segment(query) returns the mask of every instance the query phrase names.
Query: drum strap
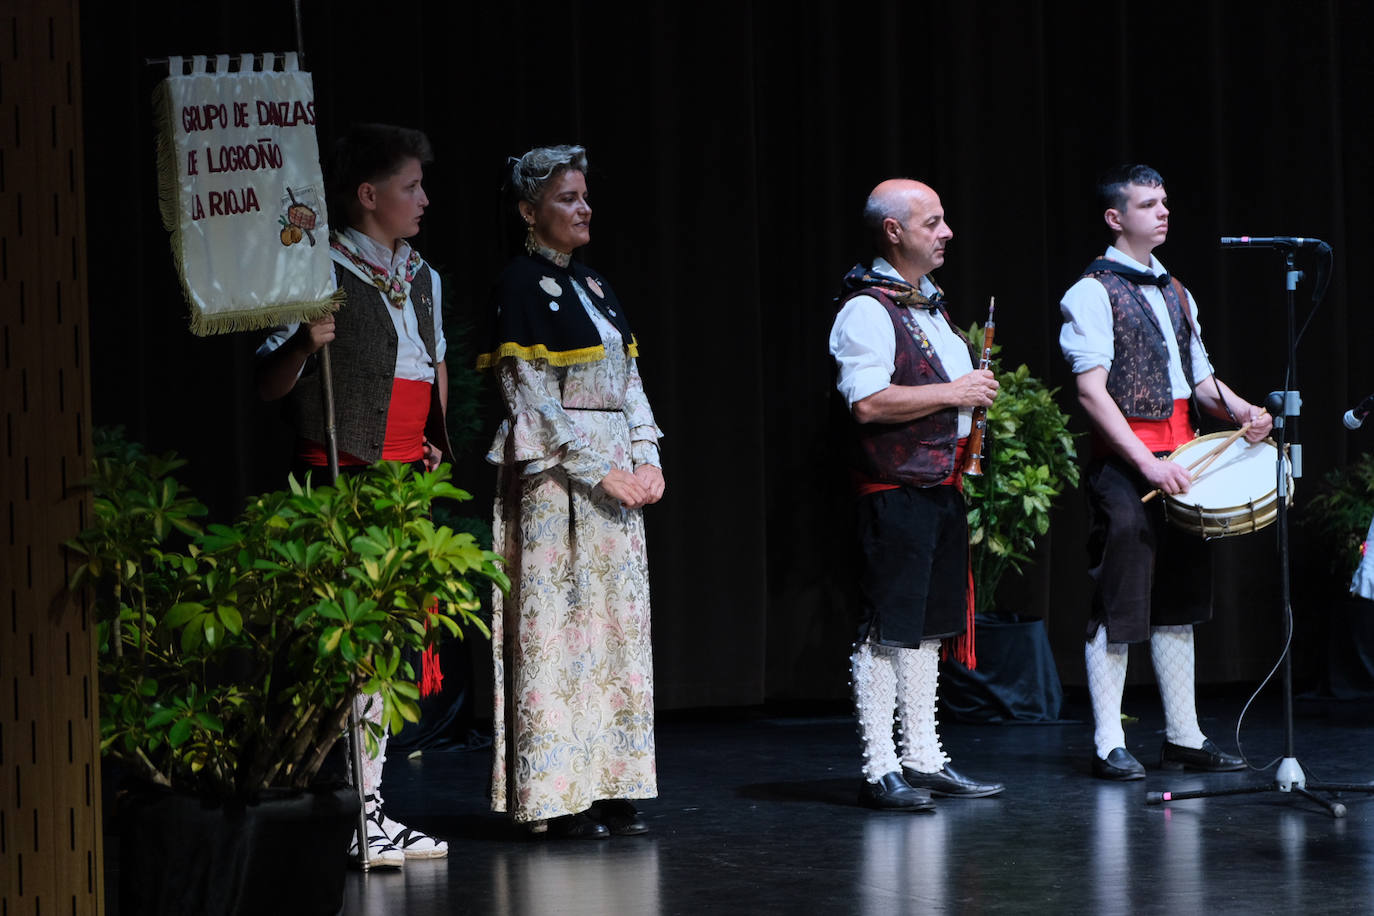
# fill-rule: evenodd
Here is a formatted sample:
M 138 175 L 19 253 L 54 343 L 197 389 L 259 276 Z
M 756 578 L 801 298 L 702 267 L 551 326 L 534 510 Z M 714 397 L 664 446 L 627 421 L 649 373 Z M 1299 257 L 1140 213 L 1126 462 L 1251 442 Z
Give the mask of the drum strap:
M 1184 320 L 1188 322 L 1191 334 L 1200 344 L 1201 340 L 1200 334 L 1188 307 L 1188 294 L 1182 283 L 1175 277 L 1170 277 L 1170 283 L 1181 304 L 1181 309 Z M 1240 424 L 1226 399 L 1222 394 L 1216 378 L 1214 367 L 1210 367 L 1210 359 L 1208 367 L 1212 369 L 1211 376 L 1216 387 L 1218 398 L 1231 422 L 1238 427 Z M 1184 365 L 1184 371 L 1193 392 L 1192 399 L 1196 401 L 1196 381 L 1193 377 L 1192 365 Z M 1201 412 L 1195 403 L 1194 405 L 1200 417 Z

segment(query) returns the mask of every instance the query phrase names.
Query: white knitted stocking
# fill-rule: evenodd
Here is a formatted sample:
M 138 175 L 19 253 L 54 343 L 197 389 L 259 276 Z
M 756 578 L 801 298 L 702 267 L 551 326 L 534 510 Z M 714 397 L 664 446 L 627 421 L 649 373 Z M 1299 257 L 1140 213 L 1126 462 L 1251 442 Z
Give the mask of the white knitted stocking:
M 1107 627 L 1099 626 L 1093 638 L 1085 643 L 1085 660 L 1094 718 L 1094 742 L 1097 756 L 1104 760 L 1115 747 L 1125 747 L 1125 738 L 1121 720 L 1121 703 L 1127 671 L 1128 645 L 1124 643 L 1107 643 Z
M 893 729 L 897 687 L 897 676 L 891 650 L 866 642 L 857 646 L 851 658 L 851 679 L 859 731 L 864 750 L 863 774 L 869 782 L 877 782 L 883 775 L 900 769 L 893 738 Z
M 894 649 L 897 656 L 898 686 L 898 706 L 901 717 L 903 761 L 904 765 L 919 772 L 932 773 L 940 771 L 950 758 L 943 752 L 937 729 L 936 704 L 940 640 L 924 640 L 917 649 Z
M 1166 737 L 1169 742 L 1187 748 L 1201 748 L 1205 740 L 1197 719 L 1195 700 L 1195 667 L 1194 630 L 1193 625 L 1154 627 L 1151 632 L 1151 657 L 1160 692 L 1165 715 Z
M 380 789 L 384 764 L 388 733 L 384 730 L 378 741 L 378 752 L 376 757 L 369 757 L 365 743 L 360 747 L 363 792 L 368 799 L 367 804 L 369 813 L 382 803 L 382 798 Z M 383 702 L 380 694 L 361 694 L 354 698 L 354 710 L 360 721 L 367 720 L 377 723 L 381 722 Z M 352 762 L 351 753 L 345 753 L 348 775 L 352 780 Z M 360 731 L 360 740 L 365 730 L 364 726 Z

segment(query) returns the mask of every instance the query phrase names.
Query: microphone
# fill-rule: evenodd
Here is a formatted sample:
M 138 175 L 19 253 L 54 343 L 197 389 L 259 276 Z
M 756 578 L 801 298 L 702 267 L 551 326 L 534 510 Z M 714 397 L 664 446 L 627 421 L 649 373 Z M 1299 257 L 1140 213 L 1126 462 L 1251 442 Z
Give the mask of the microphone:
M 1374 411 L 1374 393 L 1364 399 L 1361 403 L 1343 414 L 1343 425 L 1350 430 L 1355 430 L 1361 427 L 1366 418 Z
M 1221 248 L 1265 248 L 1294 249 L 1313 248 L 1330 250 L 1330 246 L 1322 240 L 1316 238 L 1279 236 L 1275 237 L 1261 237 L 1242 236 L 1238 237 L 1221 237 L 1220 242 Z

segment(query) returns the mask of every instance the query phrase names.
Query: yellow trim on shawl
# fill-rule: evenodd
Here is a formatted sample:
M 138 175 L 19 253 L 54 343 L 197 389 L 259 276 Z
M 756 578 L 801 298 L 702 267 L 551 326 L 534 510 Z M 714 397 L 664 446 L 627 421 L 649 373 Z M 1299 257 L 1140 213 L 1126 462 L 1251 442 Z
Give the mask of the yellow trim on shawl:
M 546 360 L 553 366 L 566 366 L 597 362 L 605 358 L 605 347 L 601 345 L 564 351 L 550 351 L 543 343 L 527 347 L 514 342 L 508 342 L 501 345 L 491 352 L 479 355 L 474 366 L 478 369 L 486 369 L 494 367 L 501 359 L 508 356 L 529 361 L 540 359 Z M 627 349 L 629 357 L 638 359 L 639 353 L 637 339 L 633 334 Z
M 566 366 L 601 361 L 605 356 L 604 346 L 599 344 L 595 346 L 564 351 L 550 351 L 542 343 L 527 347 L 514 342 L 508 342 L 501 345 L 491 352 L 479 355 L 475 367 L 481 369 L 491 368 L 504 357 L 512 356 L 518 359 L 529 360 L 543 359 L 555 366 Z

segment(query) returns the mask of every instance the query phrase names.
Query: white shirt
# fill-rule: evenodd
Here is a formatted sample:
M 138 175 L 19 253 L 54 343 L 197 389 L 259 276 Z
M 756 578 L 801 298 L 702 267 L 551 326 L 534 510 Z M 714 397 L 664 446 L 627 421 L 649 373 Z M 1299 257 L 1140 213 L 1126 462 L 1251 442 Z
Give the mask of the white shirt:
M 837 388 L 851 408 L 857 401 L 890 387 L 895 369 L 896 342 L 894 325 L 888 312 L 876 298 L 865 294 L 852 297 L 840 311 L 833 324 L 828 346 L 838 365 Z M 970 372 L 973 366 L 968 346 L 938 311 L 908 307 L 908 311 L 925 334 L 951 381 Z M 906 282 L 885 258 L 875 258 L 871 270 L 886 277 Z M 967 436 L 971 429 L 972 408 L 959 408 L 957 436 Z M 934 283 L 923 275 L 916 286 L 923 295 L 932 296 L 937 292 Z
M 395 378 L 434 383 L 437 374 L 419 332 L 418 317 L 409 295 L 402 308 L 386 307 L 397 333 Z M 386 265 L 394 275 L 403 270 L 412 250 L 408 243 L 401 241 L 394 252 L 366 235 L 351 228 L 342 231 L 360 250 L 366 259 L 379 266 Z M 435 362 L 444 361 L 446 353 L 446 339 L 443 334 L 441 285 L 437 272 L 430 268 L 432 292 L 435 350 Z M 293 323 L 275 329 L 258 348 L 257 356 L 261 358 L 279 347 L 296 332 L 300 325 Z M 340 252 L 331 248 L 331 259 L 371 286 L 373 281 Z
M 1110 372 L 1114 356 L 1114 326 L 1109 294 L 1097 279 L 1082 277 L 1066 292 L 1059 305 L 1064 319 L 1059 339 L 1062 352 L 1076 375 L 1100 366 Z M 1193 379 L 1199 382 L 1212 374 L 1210 360 L 1201 341 L 1196 302 L 1188 291 L 1188 306 L 1193 332 L 1190 344 Z M 1182 366 L 1176 335 L 1170 332 L 1162 334 L 1168 355 L 1172 396 L 1175 400 L 1190 398 L 1192 391 Z M 1141 285 L 1141 290 L 1161 329 L 1173 329 L 1162 290 L 1154 285 Z M 1159 276 L 1168 272 L 1153 254 L 1147 267 L 1112 245 L 1106 249 L 1105 258 L 1132 268 Z

